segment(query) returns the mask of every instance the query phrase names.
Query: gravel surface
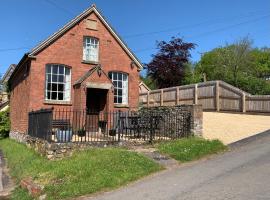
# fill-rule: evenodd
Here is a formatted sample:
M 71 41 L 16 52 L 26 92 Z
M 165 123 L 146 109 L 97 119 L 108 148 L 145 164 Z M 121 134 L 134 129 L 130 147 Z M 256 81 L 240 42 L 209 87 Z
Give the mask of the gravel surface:
M 203 137 L 209 139 L 217 139 L 221 140 L 225 144 L 229 144 L 247 137 L 263 132 L 270 129 L 270 116 L 259 115 L 243 114 L 231 114 L 227 113 L 207 112 L 203 112 Z

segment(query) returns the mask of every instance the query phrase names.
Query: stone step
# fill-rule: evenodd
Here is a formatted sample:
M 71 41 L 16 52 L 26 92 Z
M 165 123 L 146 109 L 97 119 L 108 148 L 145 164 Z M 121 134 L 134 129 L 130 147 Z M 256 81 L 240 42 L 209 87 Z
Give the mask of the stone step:
M 133 151 L 144 154 L 144 155 L 153 160 L 162 166 L 168 169 L 173 168 L 179 166 L 179 162 L 168 156 L 162 154 L 157 151 L 158 150 L 152 147 L 148 148 L 140 147 L 136 147 L 138 148 L 134 148 Z

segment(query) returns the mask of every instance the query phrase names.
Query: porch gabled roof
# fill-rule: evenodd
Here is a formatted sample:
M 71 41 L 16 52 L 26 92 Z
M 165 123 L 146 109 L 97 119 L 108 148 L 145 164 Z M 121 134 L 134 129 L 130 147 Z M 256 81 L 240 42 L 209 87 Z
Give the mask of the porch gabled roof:
M 82 83 L 83 82 L 89 77 L 96 71 L 101 74 L 101 73 L 107 77 L 107 78 L 112 84 L 113 87 L 113 82 L 111 80 L 103 70 L 102 71 L 101 65 L 98 65 L 92 68 L 88 71 L 80 78 L 76 81 L 75 80 L 74 86 Z

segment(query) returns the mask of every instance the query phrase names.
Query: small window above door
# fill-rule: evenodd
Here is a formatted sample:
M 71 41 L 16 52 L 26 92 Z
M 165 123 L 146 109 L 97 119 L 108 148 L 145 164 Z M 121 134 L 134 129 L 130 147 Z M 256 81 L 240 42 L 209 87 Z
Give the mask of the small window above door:
M 99 41 L 98 39 L 93 37 L 85 36 L 83 40 L 83 61 L 90 62 L 98 62 L 99 60 Z

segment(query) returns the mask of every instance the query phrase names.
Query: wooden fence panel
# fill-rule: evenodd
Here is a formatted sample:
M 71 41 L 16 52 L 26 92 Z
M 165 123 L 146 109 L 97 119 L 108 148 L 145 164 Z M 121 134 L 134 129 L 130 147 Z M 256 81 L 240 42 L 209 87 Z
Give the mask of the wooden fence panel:
M 222 81 L 210 81 L 208 82 L 189 85 L 167 88 L 156 90 L 149 91 L 148 93 L 141 93 L 139 99 L 141 106 L 171 106 L 185 104 L 202 104 L 204 110 L 226 111 L 239 112 L 261 112 L 270 113 L 270 95 L 252 95 Z
M 163 92 L 163 105 L 166 106 L 172 106 L 176 104 L 177 96 L 177 88 L 173 87 L 174 88 L 164 89 Z
M 240 113 L 242 106 L 241 108 L 242 104 L 241 102 L 242 100 L 240 91 L 235 90 L 227 85 L 221 83 L 219 86 L 220 86 L 220 110 L 227 111 L 239 111 Z
M 194 104 L 195 90 L 195 89 L 194 85 L 190 85 L 192 86 L 183 86 L 179 88 L 179 103 L 180 105 L 185 104 Z
M 270 112 L 270 96 L 257 96 L 253 95 L 255 96 L 247 96 L 246 99 L 246 111 L 249 112 Z
M 199 84 L 198 87 L 198 104 L 201 104 L 205 110 L 214 110 L 216 108 L 215 103 L 215 84 L 211 83 L 209 84 Z

